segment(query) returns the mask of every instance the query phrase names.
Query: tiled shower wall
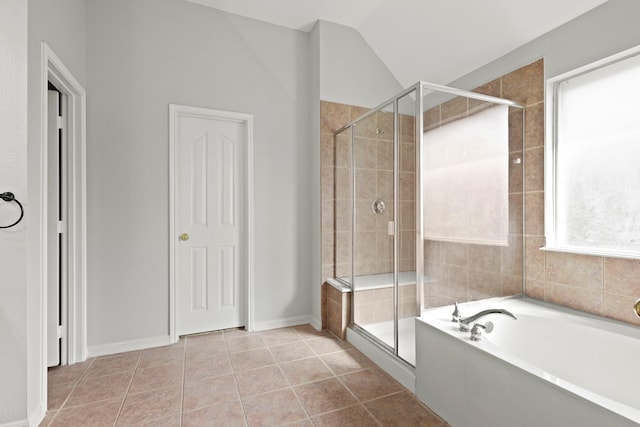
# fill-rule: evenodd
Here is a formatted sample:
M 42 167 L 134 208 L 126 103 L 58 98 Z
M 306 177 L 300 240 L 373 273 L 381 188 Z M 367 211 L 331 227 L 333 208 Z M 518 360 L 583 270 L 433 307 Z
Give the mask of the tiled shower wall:
M 521 151 L 515 145 L 510 148 L 510 161 L 514 155 L 522 154 L 524 173 L 523 189 L 525 222 L 522 234 L 524 239 L 524 275 L 527 295 L 532 297 L 638 325 L 640 321 L 632 312 L 633 303 L 640 297 L 640 260 L 634 260 L 540 251 L 545 242 L 544 234 L 544 64 L 542 59 L 503 76 L 478 88 L 477 92 L 513 100 L 525 105 L 524 140 Z M 364 108 L 326 102 L 321 102 L 322 186 L 322 268 L 323 280 L 336 274 L 335 260 L 349 259 L 349 254 L 336 253 L 334 242 L 343 231 L 348 238 L 350 224 L 334 223 L 334 212 L 349 209 L 348 199 L 350 188 L 336 188 L 336 181 L 343 174 L 349 174 L 348 165 L 335 164 L 336 151 L 341 149 L 333 141 L 333 132 L 365 112 Z M 436 250 L 441 260 L 448 260 L 451 267 L 490 265 L 497 261 L 489 253 L 477 254 L 478 248 L 470 245 L 464 250 L 442 244 Z M 427 241 L 425 245 L 425 256 L 429 258 L 432 249 Z M 487 278 L 486 285 L 488 289 L 497 285 Z M 463 279 L 465 273 L 456 268 L 451 268 L 452 273 L 458 271 Z M 520 283 L 507 284 L 515 289 Z M 517 204 L 518 200 L 510 200 L 510 204 Z M 518 197 L 512 192 L 511 198 Z M 324 302 L 322 310 L 326 313 Z M 503 282 L 501 289 L 506 289 Z

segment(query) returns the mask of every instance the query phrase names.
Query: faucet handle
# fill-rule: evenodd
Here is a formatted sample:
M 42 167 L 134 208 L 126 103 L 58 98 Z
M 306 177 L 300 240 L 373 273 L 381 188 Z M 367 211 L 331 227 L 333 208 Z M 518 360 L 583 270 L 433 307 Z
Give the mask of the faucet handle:
M 494 328 L 494 324 L 490 321 L 489 321 L 485 324 L 475 323 L 472 328 L 471 330 L 471 334 L 470 339 L 474 341 L 479 341 L 481 340 L 481 336 L 482 334 L 481 329 L 485 331 L 486 333 L 490 333 L 492 332 Z
M 452 314 L 452 322 L 458 323 L 461 318 L 460 311 L 459 313 L 457 301 L 456 303 L 454 300 L 454 310 Z

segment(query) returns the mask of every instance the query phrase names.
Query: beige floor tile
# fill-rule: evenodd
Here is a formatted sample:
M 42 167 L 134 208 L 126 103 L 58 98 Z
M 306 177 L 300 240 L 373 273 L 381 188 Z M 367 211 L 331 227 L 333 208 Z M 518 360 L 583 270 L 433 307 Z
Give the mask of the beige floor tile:
M 362 402 L 398 392 L 403 391 L 403 386 L 394 379 L 379 368 L 373 368 L 348 374 L 339 377 L 343 384 Z
M 136 351 L 107 356 L 103 356 L 96 358 L 86 374 L 89 377 L 94 377 L 112 374 L 122 372 L 130 373 L 134 371 L 137 365 L 141 352 L 142 351 Z
M 232 370 L 231 363 L 227 354 L 225 353 L 219 353 L 212 357 L 196 359 L 187 359 L 185 369 L 185 382 L 188 383 L 210 377 L 216 377 L 231 374 Z
M 294 387 L 294 391 L 299 398 L 303 406 L 311 417 L 324 413 L 355 405 L 357 401 L 347 389 L 335 378 L 327 379 Z
M 262 337 L 267 345 L 272 346 L 290 343 L 302 340 L 294 328 L 282 328 L 263 332 Z
M 341 341 L 333 337 L 321 337 L 308 340 L 307 343 L 317 355 L 322 355 L 335 352 L 340 351 L 347 349 L 353 348 L 350 344 L 345 341 Z
M 70 383 L 52 384 L 48 384 L 48 393 L 47 397 L 48 403 L 48 410 L 56 410 L 60 408 L 71 393 L 73 389 L 76 384 L 74 381 Z
M 281 364 L 281 367 L 286 377 L 292 385 L 296 385 L 319 380 L 333 376 L 332 372 L 327 367 L 318 357 L 311 357 L 313 358 L 304 359 Z
M 195 382 L 184 385 L 183 411 L 189 411 L 222 403 L 230 403 L 239 401 L 238 393 L 235 380 L 233 375 L 227 375 L 222 377 L 208 378 Z
M 181 414 L 165 417 L 159 419 L 155 419 L 138 423 L 132 425 L 132 427 L 181 427 Z
M 304 325 L 295 326 L 294 328 L 296 332 L 304 340 L 322 337 L 332 336 L 327 330 L 318 331 L 313 327 L 308 324 Z
M 352 349 L 345 351 L 341 351 L 324 355 L 319 357 L 327 364 L 327 366 L 332 370 L 335 375 L 341 375 L 369 368 L 375 365 L 370 360 L 356 349 Z
M 306 419 L 307 415 L 291 389 L 287 389 L 246 397 L 242 399 L 249 426 L 275 426 Z
M 241 403 L 239 402 L 224 403 L 199 409 L 194 411 L 184 412 L 182 422 L 182 427 L 236 427 L 234 426 L 242 427 L 247 425 Z
M 73 406 L 83 405 L 99 401 L 118 398 L 122 400 L 124 397 L 131 380 L 131 374 L 127 373 L 117 373 L 110 375 L 104 375 L 100 377 L 86 377 L 81 380 L 75 388 L 64 405 L 64 409 Z
M 380 423 L 386 426 L 410 426 L 439 427 L 444 425 L 444 421 L 420 403 L 408 392 L 404 392 L 388 396 L 365 403 L 364 405 Z
M 227 353 L 226 345 L 223 341 L 219 343 L 205 344 L 201 345 L 187 346 L 186 349 L 185 355 L 187 362 L 192 361 L 200 359 L 203 359 L 220 356 L 222 355 L 226 357 Z
M 86 427 L 113 426 L 123 399 L 114 399 L 104 401 L 91 403 L 86 405 L 60 410 L 49 425 L 51 427 Z
M 237 372 L 238 371 L 257 368 L 276 364 L 275 360 L 272 355 L 269 349 L 265 348 L 259 348 L 261 349 L 252 350 L 239 353 L 230 354 L 230 358 L 233 369 Z
M 118 425 L 127 425 L 145 422 L 179 414 L 181 410 L 182 387 L 172 387 L 170 388 L 160 389 L 134 394 L 128 394 L 126 398 L 120 414 L 118 418 Z
M 266 347 L 266 344 L 261 335 L 251 335 L 247 336 L 243 336 L 226 339 L 226 343 L 227 349 L 230 354 L 240 352 Z
M 168 364 L 145 368 L 138 368 L 135 373 L 129 389 L 129 393 L 136 393 L 156 389 L 182 385 L 183 381 L 183 361 L 178 361 Z
M 268 392 L 288 387 L 289 383 L 278 366 L 269 366 L 261 368 L 237 372 L 235 376 L 239 392 L 242 396 L 246 396 Z
M 316 427 L 368 427 L 377 425 L 376 421 L 371 416 L 361 404 L 333 412 L 318 416 L 313 418 L 313 422 Z
M 295 342 L 282 345 L 272 346 L 271 350 L 276 360 L 280 363 L 284 363 L 292 361 L 315 356 L 315 352 L 303 341 L 299 341 Z
M 185 346 L 178 346 L 174 347 L 165 347 L 146 350 L 142 351 L 137 368 L 147 368 L 165 365 L 166 364 L 171 364 L 184 361 L 185 355 Z
M 80 379 L 91 365 L 95 359 L 88 359 L 87 361 L 70 365 L 56 367 L 48 369 L 48 384 L 59 384 L 71 382 L 78 382 Z
M 45 416 L 41 422 L 40 421 L 39 427 L 48 427 L 53 418 L 56 416 L 58 411 L 54 410 L 48 410 L 45 415 Z

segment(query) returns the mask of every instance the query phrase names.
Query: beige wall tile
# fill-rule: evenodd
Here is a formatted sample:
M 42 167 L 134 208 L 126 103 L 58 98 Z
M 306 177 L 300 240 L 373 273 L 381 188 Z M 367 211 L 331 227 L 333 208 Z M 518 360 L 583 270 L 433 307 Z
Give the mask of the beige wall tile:
M 350 122 L 350 107 L 347 105 L 324 101 L 320 101 L 320 116 L 321 132 L 332 133 L 339 129 Z
M 507 99 L 512 100 L 524 105 L 528 105 L 540 102 L 544 100 L 544 64 L 542 59 L 523 67 L 508 74 L 502 78 L 502 97 Z
M 531 280 L 527 279 L 525 285 L 526 291 L 526 295 L 530 297 L 542 300 L 545 300 L 545 282 L 538 280 Z
M 525 241 L 525 273 L 527 280 L 545 281 L 545 252 L 539 249 L 545 245 L 545 238 L 542 236 L 526 236 Z
M 356 169 L 356 199 L 363 199 L 368 200 L 371 202 L 376 198 L 377 192 L 377 173 L 375 170 L 367 169 Z
M 523 121 L 524 121 L 522 108 L 510 107 L 509 116 L 509 152 L 522 151 L 524 146 L 523 140 L 524 136 Z
M 334 168 L 327 167 L 325 168 L 321 168 L 321 199 L 324 201 L 329 201 L 334 200 L 335 196 L 335 178 L 334 176 L 336 172 Z
M 640 260 L 608 258 L 604 258 L 604 289 L 606 293 L 617 294 L 623 296 L 631 297 L 636 299 L 640 298 Z
M 530 192 L 525 194 L 525 234 L 530 235 L 544 235 L 544 192 Z
M 351 205 L 350 201 L 346 200 L 335 200 L 335 212 L 331 211 L 335 216 L 334 223 L 335 231 L 349 231 L 351 228 L 352 218 L 351 209 Z M 333 202 L 326 202 L 331 204 L 333 209 Z
M 545 288 L 545 297 L 547 301 L 558 304 L 572 307 L 576 309 L 599 315 L 603 315 L 603 295 L 601 291 L 587 289 L 570 286 L 565 286 L 547 281 Z
M 409 201 L 415 200 L 415 173 L 411 172 L 399 172 L 399 181 L 400 193 L 400 200 Z
M 394 151 L 393 142 L 387 141 L 377 141 L 377 149 L 373 151 L 377 154 L 377 169 L 384 170 L 393 171 L 394 165 Z
M 416 168 L 416 144 L 409 144 L 401 143 L 400 146 L 400 171 L 405 172 L 415 172 Z
M 459 243 L 441 242 L 442 262 L 446 264 L 466 267 L 468 264 L 468 245 Z
M 481 270 L 487 272 L 499 273 L 501 269 L 501 247 L 497 246 L 481 245 L 468 245 L 468 265 L 470 269 Z
M 328 133 L 321 133 L 321 167 L 334 167 L 335 159 L 335 144 L 333 135 Z
M 335 168 L 335 198 L 338 200 L 350 200 L 351 196 L 351 182 L 352 178 L 350 169 L 344 168 Z
M 502 274 L 505 275 L 518 276 L 522 277 L 523 271 L 523 237 L 518 235 L 509 235 L 508 240 L 508 247 L 502 247 Z
M 334 258 L 335 254 L 334 249 L 335 249 L 334 244 L 334 232 L 322 232 L 322 265 L 329 265 L 334 263 Z
M 603 291 L 603 258 L 599 257 L 573 254 L 556 252 L 548 252 L 546 255 L 546 281 L 558 284 L 569 285 L 601 292 Z
M 525 178 L 525 191 L 544 191 L 544 151 L 543 147 L 536 147 L 538 148 L 528 149 L 524 152 Z
M 356 168 L 376 169 L 377 164 L 377 142 L 375 139 L 359 138 L 355 138 L 355 153 L 354 151 Z
M 351 143 L 350 132 L 343 132 L 335 137 L 335 147 L 334 151 L 335 163 L 335 167 L 350 168 L 351 164 Z
M 393 141 L 394 133 L 394 115 L 392 111 L 380 111 L 376 113 L 377 117 L 377 122 L 376 133 L 379 140 Z
M 371 110 L 369 108 L 358 106 L 350 106 L 350 121 L 354 121 Z
M 366 231 L 376 231 L 376 215 L 372 209 L 372 202 L 369 200 L 356 200 L 356 222 L 355 224 L 357 232 Z
M 501 80 L 498 78 L 482 85 L 472 90 L 473 92 L 486 95 L 497 97 L 501 97 Z
M 630 297 L 605 293 L 604 296 L 604 316 L 639 326 L 640 326 L 640 318 L 635 313 L 633 309 L 635 302 L 640 296 L 634 297 Z
M 415 143 L 416 130 L 415 127 L 415 117 L 411 115 L 399 114 L 400 126 L 400 141 L 403 143 Z
M 525 109 L 525 124 L 524 129 L 525 141 L 525 145 L 527 149 L 538 147 L 542 147 L 544 144 L 544 102 L 541 102 L 534 105 L 527 106 Z
M 330 200 L 328 201 L 322 201 L 321 206 L 322 209 L 321 214 L 321 231 L 326 232 L 333 231 L 335 227 L 334 224 L 334 202 Z
M 523 186 L 524 176 L 523 178 L 524 162 L 523 151 L 516 151 L 509 154 L 509 193 L 522 193 L 524 188 Z
M 440 115 L 441 109 L 439 105 L 433 108 L 424 112 L 423 115 L 423 124 L 425 130 L 429 130 L 440 126 Z
M 393 178 L 393 172 L 389 171 L 377 171 L 377 197 L 384 200 L 386 205 L 386 211 L 390 212 L 393 206 L 393 197 L 394 193 Z
M 502 295 L 502 277 L 500 273 L 469 269 L 469 277 L 468 296 L 469 300 L 478 300 L 488 298 L 497 297 Z
M 468 98 L 460 96 L 452 99 L 448 101 L 441 104 L 441 122 L 442 124 L 454 121 L 467 116 L 468 106 Z
M 523 219 L 523 193 L 513 193 L 508 196 L 509 202 L 509 233 L 519 235 L 523 234 L 523 226 L 524 228 Z
M 523 294 L 523 276 L 518 276 L 502 275 L 502 296 L 506 296 L 521 295 Z
M 361 120 L 354 126 L 354 131 L 355 137 L 375 139 L 377 136 L 376 131 L 377 125 L 376 114 L 373 114 Z

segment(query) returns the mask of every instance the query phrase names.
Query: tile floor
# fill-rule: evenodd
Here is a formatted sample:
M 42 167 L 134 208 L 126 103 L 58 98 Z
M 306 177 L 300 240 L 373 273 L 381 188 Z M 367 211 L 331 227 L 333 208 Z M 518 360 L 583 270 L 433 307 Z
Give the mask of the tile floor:
M 230 330 L 184 337 L 175 345 L 96 358 L 74 365 L 49 369 L 49 410 L 41 426 L 193 426 L 414 426 L 447 427 L 445 422 L 415 399 L 413 395 L 356 349 L 326 332 L 318 332 L 308 325 L 254 333 L 237 330 Z

